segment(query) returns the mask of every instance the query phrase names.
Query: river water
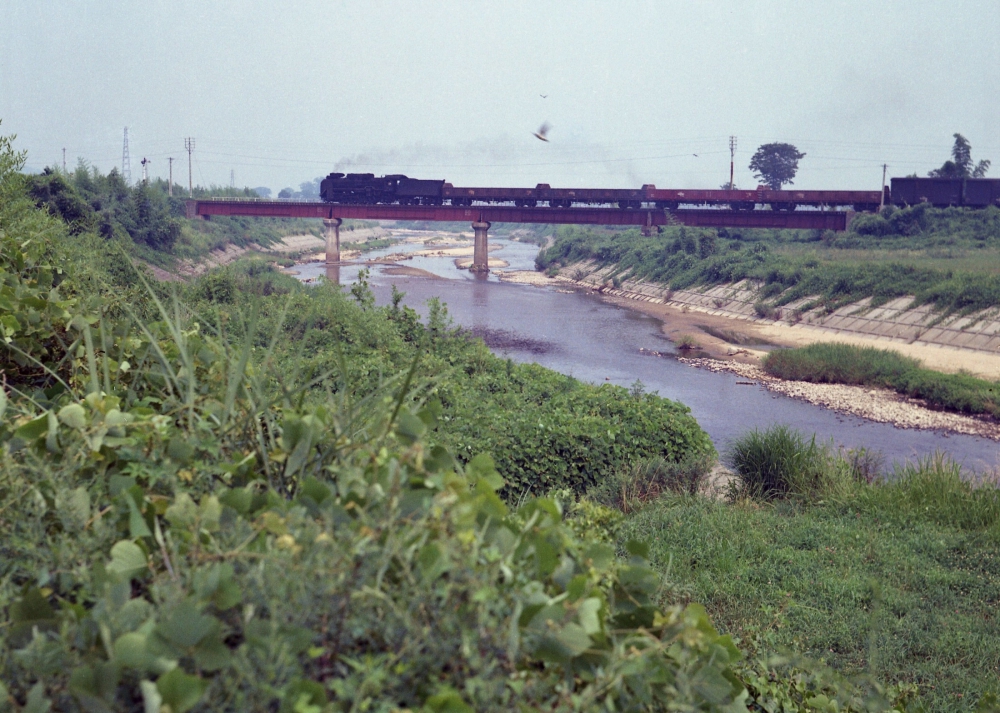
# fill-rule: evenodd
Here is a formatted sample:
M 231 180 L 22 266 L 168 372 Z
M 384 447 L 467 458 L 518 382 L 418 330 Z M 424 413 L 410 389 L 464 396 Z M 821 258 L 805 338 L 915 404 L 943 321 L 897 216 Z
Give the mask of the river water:
M 968 468 L 977 471 L 994 468 L 1000 463 L 1000 443 L 978 437 L 896 427 L 845 415 L 768 391 L 760 386 L 737 385 L 737 376 L 692 368 L 671 357 L 646 356 L 640 349 L 671 355 L 677 351 L 663 335 L 656 319 L 603 302 L 599 296 L 583 292 L 562 292 L 553 287 L 541 287 L 500 282 L 494 275 L 479 277 L 454 266 L 454 257 L 415 257 L 397 264 L 425 270 L 438 278 L 385 274 L 386 266 L 372 266 L 368 280 L 379 304 L 389 303 L 392 285 L 405 293 L 404 303 L 425 315 L 427 300 L 436 296 L 445 304 L 454 323 L 482 335 L 496 353 L 520 362 L 534 362 L 591 383 L 612 383 L 630 388 L 638 379 L 646 390 L 685 404 L 722 453 L 732 439 L 749 430 L 783 424 L 838 446 L 875 448 L 885 454 L 888 463 L 898 463 L 945 451 Z M 490 255 L 508 261 L 511 270 L 534 269 L 536 246 L 491 237 L 491 245 L 501 246 Z M 366 259 L 424 249 L 420 244 L 403 244 L 365 254 Z M 362 265 L 344 265 L 337 269 L 342 286 L 355 282 Z M 299 265 L 299 280 L 327 274 L 323 263 Z

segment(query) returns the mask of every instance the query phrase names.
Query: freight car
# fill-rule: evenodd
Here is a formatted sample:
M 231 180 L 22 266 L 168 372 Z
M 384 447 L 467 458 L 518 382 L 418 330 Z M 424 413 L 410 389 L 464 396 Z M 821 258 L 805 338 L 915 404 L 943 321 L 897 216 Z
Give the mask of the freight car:
M 409 205 L 441 205 L 446 201 L 454 206 L 470 206 L 477 204 L 513 203 L 516 207 L 536 207 L 542 205 L 557 208 L 569 208 L 573 206 L 616 206 L 621 209 L 655 208 L 674 211 L 681 206 L 724 208 L 741 211 L 751 211 L 760 206 L 769 206 L 772 210 L 793 211 L 799 206 L 826 207 L 848 207 L 860 212 L 877 210 L 884 197 L 880 191 L 775 191 L 759 185 L 756 190 L 694 190 L 658 189 L 649 183 L 640 189 L 576 189 L 554 188 L 547 184 L 539 184 L 533 188 L 475 187 L 457 187 L 443 180 L 418 180 L 399 174 L 388 175 L 331 173 L 321 184 L 321 197 L 324 201 L 338 203 L 391 203 Z
M 1000 206 L 1000 179 L 970 178 L 928 178 L 906 177 L 891 179 L 891 202 L 898 206 L 915 205 L 921 203 L 928 203 L 936 207 L 960 206 L 964 207 L 983 208 L 989 206 Z

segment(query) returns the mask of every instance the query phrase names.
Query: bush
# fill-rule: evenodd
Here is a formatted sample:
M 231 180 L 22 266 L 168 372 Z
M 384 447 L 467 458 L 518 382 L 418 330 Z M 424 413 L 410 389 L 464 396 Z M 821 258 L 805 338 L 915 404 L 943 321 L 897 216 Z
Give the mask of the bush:
M 696 455 L 678 462 L 672 462 L 659 458 L 642 461 L 620 470 L 586 493 L 588 497 L 605 506 L 614 508 L 625 514 L 630 514 L 666 493 L 695 495 L 702 491 L 714 461 L 712 457 L 705 455 Z
M 769 500 L 796 496 L 809 500 L 818 500 L 834 494 L 843 489 L 844 477 L 829 449 L 816 443 L 815 435 L 808 439 L 801 433 L 785 426 L 775 426 L 764 431 L 754 430 L 738 438 L 730 445 L 727 456 L 728 462 L 738 478 L 736 496 Z

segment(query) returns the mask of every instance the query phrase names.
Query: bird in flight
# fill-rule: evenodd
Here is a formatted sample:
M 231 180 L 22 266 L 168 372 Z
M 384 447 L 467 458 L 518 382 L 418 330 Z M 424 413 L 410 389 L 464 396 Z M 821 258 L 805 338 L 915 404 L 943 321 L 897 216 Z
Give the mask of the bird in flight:
M 698 154 L 694 153 L 696 154 L 691 154 L 695 157 L 698 157 Z
M 539 96 L 544 99 L 548 98 L 546 97 L 548 96 L 544 94 L 540 94 Z
M 533 132 L 533 135 L 537 138 L 542 141 L 548 142 L 547 134 L 551 127 L 548 122 L 544 122 L 540 127 L 537 132 Z

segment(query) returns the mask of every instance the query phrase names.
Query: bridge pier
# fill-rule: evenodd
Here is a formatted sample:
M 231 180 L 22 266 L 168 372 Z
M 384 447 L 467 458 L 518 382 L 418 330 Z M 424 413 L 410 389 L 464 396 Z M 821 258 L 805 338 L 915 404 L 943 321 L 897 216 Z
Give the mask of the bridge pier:
M 343 220 L 339 218 L 323 219 L 325 232 L 326 246 L 326 265 L 339 264 L 341 260 L 340 255 L 340 243 L 339 228 Z
M 470 267 L 471 272 L 484 274 L 489 273 L 488 258 L 488 230 L 491 226 L 491 222 L 481 221 L 476 221 L 471 224 L 475 232 L 473 263 Z

